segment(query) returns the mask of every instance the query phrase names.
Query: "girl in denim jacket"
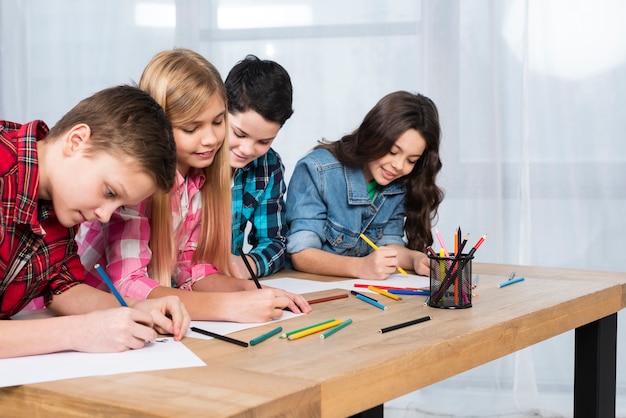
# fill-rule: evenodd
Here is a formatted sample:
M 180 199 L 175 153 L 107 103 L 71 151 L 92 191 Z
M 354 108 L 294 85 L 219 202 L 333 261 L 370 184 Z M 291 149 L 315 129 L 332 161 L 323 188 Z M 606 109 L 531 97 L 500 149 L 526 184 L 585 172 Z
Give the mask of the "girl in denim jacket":
M 321 141 L 317 147 L 297 163 L 290 181 L 286 201 L 289 232 L 287 238 L 287 250 L 294 268 L 309 273 L 368 279 L 385 279 L 399 267 L 412 270 L 421 275 L 429 275 L 429 263 L 424 251 L 432 242 L 431 223 L 443 198 L 443 192 L 434 181 L 442 166 L 439 156 L 440 128 L 437 107 L 428 97 L 398 90 L 383 97 L 368 113 L 358 129 L 335 142 Z M 375 251 L 359 237 L 362 233 L 379 247 L 379 251 Z

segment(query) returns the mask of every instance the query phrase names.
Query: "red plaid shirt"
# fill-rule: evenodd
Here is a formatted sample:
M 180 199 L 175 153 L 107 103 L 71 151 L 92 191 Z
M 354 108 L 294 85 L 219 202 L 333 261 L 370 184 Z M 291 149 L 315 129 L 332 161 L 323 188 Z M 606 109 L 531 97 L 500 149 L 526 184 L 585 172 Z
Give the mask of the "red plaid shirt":
M 23 125 L 0 120 L 0 193 L 1 197 L 0 216 L 0 319 L 8 318 L 18 312 L 32 299 L 43 295 L 47 304 L 51 299 L 53 294 L 59 294 L 79 283 L 83 276 L 83 269 L 76 252 L 76 245 L 74 241 L 75 228 L 66 228 L 58 222 L 52 206 L 52 202 L 38 199 L 39 176 L 36 141 L 44 138 L 48 131 L 46 124 L 40 120 Z

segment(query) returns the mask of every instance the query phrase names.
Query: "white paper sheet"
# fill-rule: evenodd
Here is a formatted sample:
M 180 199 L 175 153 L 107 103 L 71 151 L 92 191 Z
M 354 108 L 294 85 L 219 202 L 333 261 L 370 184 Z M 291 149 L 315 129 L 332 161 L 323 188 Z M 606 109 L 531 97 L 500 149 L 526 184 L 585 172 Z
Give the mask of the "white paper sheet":
M 206 364 L 182 343 L 174 341 L 173 338 L 162 338 L 157 341 L 149 343 L 143 348 L 138 350 L 130 350 L 119 353 L 90 353 L 68 352 L 4 359 L 0 359 L 0 387 L 12 386 L 72 378 L 154 370 L 206 366 Z

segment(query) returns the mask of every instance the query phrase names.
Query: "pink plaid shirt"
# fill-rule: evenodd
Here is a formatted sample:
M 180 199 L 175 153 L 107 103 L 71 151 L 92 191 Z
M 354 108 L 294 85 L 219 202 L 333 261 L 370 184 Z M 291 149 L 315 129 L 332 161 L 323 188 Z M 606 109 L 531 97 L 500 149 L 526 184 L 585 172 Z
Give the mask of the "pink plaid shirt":
M 147 267 L 151 259 L 152 254 L 149 247 L 151 198 L 135 206 L 122 208 L 115 212 L 107 225 L 96 222 L 83 223 L 76 237 L 80 257 L 86 271 L 85 283 L 106 290 L 106 286 L 93 267 L 96 263 L 104 266 L 115 285 L 122 295 L 137 299 L 146 299 L 151 290 L 159 284 L 149 276 Z M 200 190 L 206 179 L 202 171 L 191 168 L 186 180 L 177 172 L 176 190 L 172 195 L 172 210 L 176 244 L 178 248 L 178 255 L 172 278 L 172 285 L 185 290 L 192 290 L 192 285 L 197 281 L 211 274 L 217 273 L 218 269 L 211 264 L 200 262 L 193 263 L 192 258 L 197 246 L 200 233 L 201 207 L 201 195 Z

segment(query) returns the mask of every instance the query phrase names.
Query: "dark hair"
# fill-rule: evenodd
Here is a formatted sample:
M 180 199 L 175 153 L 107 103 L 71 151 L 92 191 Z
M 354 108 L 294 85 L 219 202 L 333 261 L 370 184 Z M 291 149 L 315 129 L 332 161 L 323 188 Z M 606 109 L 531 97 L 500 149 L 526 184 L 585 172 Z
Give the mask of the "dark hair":
M 293 113 L 292 105 L 293 95 L 293 90 L 289 74 L 282 66 L 272 60 L 261 60 L 253 55 L 247 55 L 244 60 L 238 62 L 231 70 L 227 76 L 225 83 L 227 94 L 228 109 L 230 113 L 241 113 L 252 109 L 268 121 L 277 123 L 282 127 Z
M 89 146 L 86 151 L 89 156 L 104 152 L 115 157 L 130 157 L 136 160 L 139 167 L 153 179 L 159 189 L 165 192 L 170 190 L 174 184 L 176 169 L 176 157 L 175 144 L 171 124 L 160 105 L 147 93 L 133 86 L 123 85 L 105 89 L 83 100 L 63 116 L 55 126 L 51 128 L 48 137 L 57 138 L 76 125 L 83 123 L 89 126 L 91 132 Z
M 361 124 L 355 131 L 334 142 L 321 141 L 317 148 L 327 148 L 342 164 L 350 166 L 361 166 L 387 155 L 398 138 L 409 129 L 416 129 L 426 141 L 426 148 L 410 173 L 400 180 L 406 184 L 405 208 L 406 212 L 405 231 L 408 241 L 408 247 L 415 250 L 423 251 L 433 243 L 431 224 L 437 213 L 438 207 L 445 195 L 435 182 L 436 177 L 442 166 L 439 155 L 441 132 L 437 108 L 433 101 L 425 96 L 404 91 L 396 91 L 385 96 L 368 112 Z

